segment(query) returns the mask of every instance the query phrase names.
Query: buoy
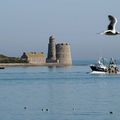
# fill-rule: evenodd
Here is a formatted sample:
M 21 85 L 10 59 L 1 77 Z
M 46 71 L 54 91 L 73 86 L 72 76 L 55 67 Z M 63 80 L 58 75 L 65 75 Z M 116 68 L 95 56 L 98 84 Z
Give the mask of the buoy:
M 113 114 L 113 112 L 111 111 L 108 113 Z

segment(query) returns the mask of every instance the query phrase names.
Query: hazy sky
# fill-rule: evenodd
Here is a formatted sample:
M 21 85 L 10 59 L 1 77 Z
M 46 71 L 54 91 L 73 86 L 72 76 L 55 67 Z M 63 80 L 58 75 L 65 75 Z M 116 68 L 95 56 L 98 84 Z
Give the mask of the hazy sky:
M 37 51 L 42 51 L 47 55 L 48 40 L 50 35 L 54 34 L 58 43 L 67 42 L 71 44 L 71 47 L 73 59 L 95 59 L 99 57 L 99 56 L 120 58 L 120 36 L 112 36 L 98 35 L 99 32 L 106 30 L 107 26 L 109 22 L 107 16 L 110 14 L 117 17 L 118 21 L 117 26 L 118 31 L 120 31 L 120 0 L 0 0 L 0 53 L 10 56 L 20 56 L 24 52 L 34 51 L 39 52 Z

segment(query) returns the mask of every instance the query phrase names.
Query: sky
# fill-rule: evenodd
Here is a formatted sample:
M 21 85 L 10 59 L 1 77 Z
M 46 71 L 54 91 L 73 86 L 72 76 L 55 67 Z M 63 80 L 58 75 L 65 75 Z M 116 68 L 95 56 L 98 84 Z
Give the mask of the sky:
M 0 0 L 0 54 L 11 56 L 17 56 L 17 57 L 21 56 L 23 52 L 28 52 L 32 51 L 39 52 L 44 52 L 47 57 L 48 45 L 49 37 L 53 34 L 55 35 L 57 43 L 67 42 L 71 45 L 72 57 L 74 60 L 85 59 L 96 59 L 100 57 L 100 56 L 109 58 L 113 57 L 120 60 L 120 36 L 108 36 L 96 34 L 105 30 L 106 30 L 109 23 L 108 19 L 108 15 L 112 15 L 118 18 L 118 22 L 116 28 L 120 32 L 120 0 Z

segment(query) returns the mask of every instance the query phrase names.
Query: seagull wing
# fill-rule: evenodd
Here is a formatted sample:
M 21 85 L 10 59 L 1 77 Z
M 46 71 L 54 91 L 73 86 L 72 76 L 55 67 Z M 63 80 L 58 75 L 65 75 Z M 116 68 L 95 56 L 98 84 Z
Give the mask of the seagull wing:
M 109 21 L 110 19 L 110 24 L 108 26 L 108 30 L 112 30 L 115 31 L 115 26 L 117 22 L 117 19 L 114 17 L 110 15 L 108 15 Z

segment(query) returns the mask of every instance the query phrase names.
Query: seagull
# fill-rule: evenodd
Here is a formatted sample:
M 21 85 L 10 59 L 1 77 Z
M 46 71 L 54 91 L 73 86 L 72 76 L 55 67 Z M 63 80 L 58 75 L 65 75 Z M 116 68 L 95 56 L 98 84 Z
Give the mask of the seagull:
M 120 32 L 116 31 L 115 27 L 116 27 L 117 20 L 116 17 L 111 16 L 113 15 L 108 15 L 109 20 L 110 22 L 108 26 L 107 30 L 99 34 L 110 35 L 120 35 Z

